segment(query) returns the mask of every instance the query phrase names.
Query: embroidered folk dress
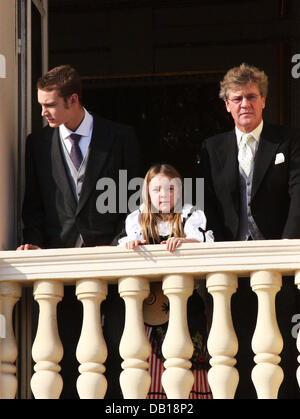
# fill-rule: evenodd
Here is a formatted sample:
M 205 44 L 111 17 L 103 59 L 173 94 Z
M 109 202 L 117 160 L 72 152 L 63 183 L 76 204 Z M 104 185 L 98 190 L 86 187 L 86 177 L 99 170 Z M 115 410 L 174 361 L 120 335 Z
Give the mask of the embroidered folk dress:
M 164 370 L 164 358 L 161 351 L 163 341 L 167 331 L 169 306 L 167 298 L 158 287 L 158 283 L 151 283 L 152 286 L 150 295 L 144 304 L 144 317 L 146 333 L 148 339 L 151 345 L 151 351 L 149 359 L 149 371 L 151 378 L 151 384 L 147 398 L 150 399 L 168 399 L 161 383 L 161 377 Z M 188 301 L 188 321 L 189 329 L 194 346 L 194 352 L 191 360 L 192 364 L 191 369 L 194 375 L 194 384 L 189 397 L 191 399 L 212 399 L 212 394 L 207 380 L 208 362 L 208 356 L 206 344 L 207 340 L 207 328 L 204 304 L 197 287 L 198 281 L 195 281 L 196 285 L 193 294 Z M 212 231 L 206 231 L 206 218 L 202 210 L 195 209 L 191 204 L 185 204 L 182 208 L 182 212 L 181 216 L 184 228 L 185 238 L 195 239 L 201 242 L 213 242 L 214 240 Z M 141 207 L 127 216 L 125 226 L 126 236 L 119 239 L 119 245 L 123 245 L 127 242 L 133 240 L 144 240 L 139 220 L 143 207 Z M 161 221 L 158 225 L 158 229 L 161 241 L 166 240 L 170 233 L 171 227 L 168 221 Z M 147 322 L 147 313 L 151 310 L 150 314 L 151 322 Z M 155 314 L 158 313 L 158 319 L 155 325 Z

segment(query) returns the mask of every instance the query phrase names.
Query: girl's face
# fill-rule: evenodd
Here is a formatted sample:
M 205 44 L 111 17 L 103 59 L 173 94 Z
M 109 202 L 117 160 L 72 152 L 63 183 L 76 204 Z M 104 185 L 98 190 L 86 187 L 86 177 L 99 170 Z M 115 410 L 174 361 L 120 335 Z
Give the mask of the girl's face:
M 179 194 L 179 185 L 180 179 L 176 178 L 171 178 L 165 175 L 159 174 L 152 178 L 149 184 L 149 194 L 151 202 L 152 208 L 152 212 L 158 212 L 166 214 L 172 211 L 177 201 Z

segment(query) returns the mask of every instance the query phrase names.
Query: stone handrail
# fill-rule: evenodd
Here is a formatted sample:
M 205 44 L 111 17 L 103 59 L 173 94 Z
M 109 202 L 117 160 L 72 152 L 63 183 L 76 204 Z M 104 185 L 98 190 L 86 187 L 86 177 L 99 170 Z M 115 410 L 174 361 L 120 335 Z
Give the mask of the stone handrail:
M 124 398 L 146 398 L 150 384 L 148 369 L 149 346 L 144 327 L 142 305 L 149 292 L 149 281 L 162 281 L 163 289 L 170 302 L 169 326 L 162 350 L 166 360 L 162 383 L 169 399 L 187 398 L 193 385 L 193 375 L 190 370 L 193 347 L 188 331 L 186 315 L 186 302 L 192 292 L 194 279 L 206 279 L 206 286 L 213 299 L 213 316 L 208 342 L 208 349 L 211 357 L 208 377 L 214 398 L 234 398 L 239 379 L 235 357 L 239 347 L 231 317 L 231 295 L 237 291 L 237 277 L 250 277 L 252 290 L 257 294 L 258 304 L 257 323 L 252 342 L 255 366 L 252 372 L 252 378 L 258 398 L 276 398 L 284 375 L 279 363 L 283 342 L 277 323 L 275 307 L 275 297 L 282 285 L 282 275 L 295 276 L 295 286 L 300 290 L 300 240 L 282 240 L 276 241 L 227 242 L 200 244 L 185 244 L 173 254 L 166 251 L 163 245 L 143 246 L 134 251 L 126 250 L 119 247 L 95 247 L 91 248 L 19 251 L 0 251 L 0 312 L 5 321 L 5 337 L 1 339 L 1 367 L 0 398 L 15 398 L 18 385 L 16 375 L 17 346 L 12 325 L 12 317 L 14 306 L 20 298 L 23 286 L 34 285 L 34 297 L 39 305 L 39 317 L 38 326 L 32 349 L 32 356 L 35 363 L 31 386 L 35 398 L 59 398 L 63 387 L 59 364 L 64 354 L 58 331 L 56 308 L 64 293 L 64 285 L 76 285 L 76 294 L 83 306 L 82 330 L 76 353 L 80 365 L 77 388 L 80 398 L 104 398 L 106 391 L 105 364 L 107 349 L 99 319 L 102 301 L 107 297 L 107 283 L 118 283 L 120 296 L 124 299 L 126 312 L 124 332 L 120 344 L 120 354 L 123 360 L 120 380 Z M 296 374 L 300 386 L 300 366 Z M 300 339 L 298 334 L 297 347 L 300 352 Z M 263 333 L 267 324 L 269 334 Z

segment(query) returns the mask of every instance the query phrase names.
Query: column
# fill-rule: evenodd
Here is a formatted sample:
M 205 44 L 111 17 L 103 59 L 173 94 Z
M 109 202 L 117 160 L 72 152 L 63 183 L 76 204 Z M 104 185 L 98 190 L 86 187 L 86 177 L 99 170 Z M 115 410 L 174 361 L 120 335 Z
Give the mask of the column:
M 282 284 L 281 274 L 279 272 L 267 271 L 258 271 L 251 274 L 251 286 L 253 290 L 257 295 L 258 301 L 258 311 L 256 328 L 252 340 L 252 348 L 255 354 L 254 360 L 257 365 L 253 368 L 252 375 L 252 379 L 259 399 L 277 399 L 278 391 L 283 380 L 284 375 L 279 363 L 281 359 L 279 355 L 283 347 L 283 340 L 277 322 L 275 304 L 275 298 L 277 293 L 280 289 Z
M 81 333 L 76 352 L 77 359 L 80 364 L 79 371 L 81 374 L 77 380 L 77 390 L 81 399 L 103 399 L 107 390 L 107 381 L 104 375 L 105 369 L 104 363 L 107 357 L 107 347 L 104 339 L 101 322 L 101 303 L 106 299 L 107 293 L 107 283 L 103 280 L 79 280 L 76 285 L 76 292 L 77 298 L 83 303 L 83 320 Z
M 18 382 L 16 376 L 16 368 L 15 363 L 18 353 L 17 345 L 13 328 L 13 310 L 15 305 L 21 296 L 21 287 L 19 284 L 11 282 L 0 282 L 0 292 L 1 314 L 1 318 L 2 326 L 4 326 L 5 338 L 1 339 L 0 340 L 1 381 L 0 386 L 1 391 L 0 396 L 1 399 L 14 399 L 16 395 Z
M 208 349 L 209 353 L 212 357 L 210 361 L 211 367 L 208 373 L 208 379 L 213 395 L 214 399 L 233 399 L 235 394 L 239 379 L 238 371 L 235 367 L 236 361 L 235 356 L 238 350 L 238 343 L 232 322 L 231 307 L 231 300 L 232 294 L 236 292 L 237 286 L 237 275 L 230 273 L 212 273 L 207 275 L 207 286 L 208 292 L 213 296 L 213 315 L 212 324 L 208 340 Z
M 61 369 L 59 363 L 63 356 L 63 347 L 59 336 L 57 322 L 57 303 L 62 300 L 64 289 L 64 283 L 56 281 L 43 280 L 35 282 L 34 287 L 34 297 L 39 305 L 39 316 L 37 332 L 32 349 L 32 354 L 33 360 L 37 363 L 34 367 L 35 372 L 31 380 L 31 389 L 36 399 L 59 399 L 63 386 L 63 381 L 59 373 Z
M 120 344 L 120 354 L 124 361 L 122 365 L 123 370 L 120 376 L 120 385 L 125 399 L 146 399 L 151 382 L 151 378 L 148 369 L 148 364 L 147 360 L 150 354 L 150 345 L 147 338 L 144 325 L 143 314 L 143 302 L 149 293 L 149 282 L 147 279 L 138 277 L 128 277 L 119 279 L 119 292 L 125 303 L 125 322 L 124 329 Z
M 193 277 L 188 275 L 177 275 L 168 275 L 163 278 L 163 291 L 168 298 L 170 305 L 170 309 L 168 329 L 162 347 L 162 351 L 166 360 L 164 364 L 166 369 L 162 376 L 162 384 L 167 395 L 168 399 L 188 399 L 194 382 L 194 376 L 190 369 L 191 365 L 190 359 L 193 354 L 194 347 L 189 333 L 187 319 L 187 301 L 190 295 L 193 293 L 194 283 Z

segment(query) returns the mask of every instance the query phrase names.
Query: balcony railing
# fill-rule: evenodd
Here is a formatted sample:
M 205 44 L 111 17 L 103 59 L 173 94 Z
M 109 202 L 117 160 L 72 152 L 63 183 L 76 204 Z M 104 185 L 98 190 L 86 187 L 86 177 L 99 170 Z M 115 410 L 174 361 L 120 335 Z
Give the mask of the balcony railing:
M 238 343 L 232 320 L 231 309 L 231 298 L 237 289 L 237 277 L 250 277 L 252 291 L 257 294 L 258 303 L 257 324 L 252 340 L 255 365 L 252 372 L 252 378 L 258 398 L 276 398 L 285 373 L 280 365 L 283 340 L 276 320 L 275 297 L 281 287 L 283 275 L 295 276 L 295 287 L 300 288 L 300 240 L 281 240 L 277 241 L 225 242 L 206 244 L 186 244 L 173 254 L 166 251 L 162 245 L 144 246 L 135 251 L 130 251 L 116 247 L 105 247 L 28 251 L 0 251 L 0 299 L 2 334 L 4 329 L 5 335 L 1 340 L 1 398 L 15 398 L 18 386 L 15 362 L 18 356 L 12 321 L 14 306 L 20 298 L 23 285 L 33 285 L 35 299 L 39 305 L 38 325 L 32 349 L 35 371 L 31 380 L 31 388 L 35 398 L 59 398 L 63 387 L 60 363 L 63 356 L 63 347 L 59 336 L 56 312 L 58 303 L 63 297 L 65 285 L 75 284 L 77 298 L 83 303 L 83 317 L 81 335 L 77 345 L 76 356 L 80 364 L 77 382 L 77 390 L 80 398 L 104 398 L 107 387 L 105 368 L 107 349 L 99 319 L 102 303 L 107 296 L 107 283 L 118 283 L 120 296 L 124 299 L 126 313 L 124 330 L 120 344 L 120 354 L 123 359 L 120 381 L 124 398 L 146 398 L 151 380 L 148 371 L 149 344 L 145 332 L 143 317 L 143 302 L 149 293 L 149 281 L 162 281 L 163 290 L 169 299 L 170 311 L 168 330 L 163 345 L 163 353 L 166 360 L 162 381 L 168 398 L 187 398 L 193 384 L 193 376 L 190 370 L 192 345 L 187 324 L 187 300 L 193 290 L 194 279 L 206 280 L 206 286 L 213 299 L 213 316 L 208 341 L 211 366 L 208 375 L 214 398 L 234 398 L 239 380 L 239 373 L 235 366 Z M 300 386 L 300 367 L 294 372 Z M 299 334 L 296 343 L 300 352 L 300 339 Z

